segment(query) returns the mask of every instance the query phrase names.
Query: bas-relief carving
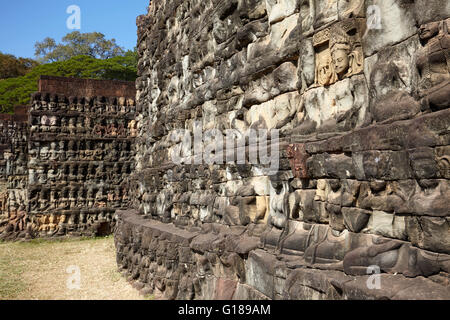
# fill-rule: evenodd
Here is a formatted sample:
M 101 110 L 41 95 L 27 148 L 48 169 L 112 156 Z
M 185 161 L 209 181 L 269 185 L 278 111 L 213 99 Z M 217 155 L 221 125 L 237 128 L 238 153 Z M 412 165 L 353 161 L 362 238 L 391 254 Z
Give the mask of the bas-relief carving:
M 315 79 L 315 84 L 321 86 L 328 86 L 338 81 L 363 72 L 363 54 L 360 39 L 360 35 L 363 31 L 363 25 L 364 19 L 350 19 L 345 21 L 337 23 L 327 28 L 316 33 L 313 38 L 313 43 L 316 54 L 315 60 L 316 66 L 315 70 L 316 74 Z
M 422 104 L 428 107 L 440 109 L 447 107 L 450 96 L 450 18 L 443 21 L 429 23 L 421 26 L 419 32 L 420 39 L 424 46 L 417 52 L 417 67 L 419 71 L 420 78 L 419 85 L 419 95 L 422 99 Z
M 434 270 L 430 273 L 438 276 L 440 269 L 436 265 L 414 261 L 421 255 L 400 247 L 395 244 L 380 248 L 378 245 L 394 240 L 380 237 L 384 236 L 406 240 L 410 236 L 407 217 L 424 211 L 419 202 L 431 208 L 425 215 L 435 214 L 436 210 L 444 207 L 439 199 L 447 193 L 444 185 L 435 190 L 432 181 L 420 181 L 429 187 L 414 194 L 421 200 L 409 199 L 409 194 L 396 196 L 401 188 L 395 180 L 385 192 L 377 183 L 371 181 L 369 193 L 362 184 L 379 176 L 355 177 L 352 167 L 352 148 L 377 148 L 377 138 L 372 136 L 372 132 L 382 129 L 377 125 L 356 132 L 371 141 L 366 146 L 347 133 L 364 124 L 365 116 L 373 113 L 369 108 L 374 101 L 396 106 L 396 102 L 402 102 L 404 107 L 410 106 L 414 112 L 401 115 L 407 118 L 417 116 L 417 104 L 411 104 L 417 85 L 411 67 L 415 70 L 415 47 L 396 41 L 394 46 L 379 47 L 365 62 L 373 58 L 366 74 L 362 75 L 363 63 L 360 36 L 364 32 L 365 20 L 353 19 L 358 28 L 346 28 L 344 20 L 348 18 L 363 18 L 366 1 L 350 0 L 298 1 L 297 12 L 300 17 L 295 28 L 302 23 L 302 34 L 296 48 L 300 50 L 298 63 L 286 69 L 284 80 L 290 78 L 288 92 L 301 88 L 299 105 L 292 116 L 288 105 L 269 102 L 279 95 L 282 83 L 267 80 L 275 74 L 274 69 L 297 59 L 297 53 L 283 61 L 285 50 L 278 50 L 272 66 L 238 84 L 242 92 L 236 93 L 237 79 L 233 78 L 235 67 L 233 59 L 215 62 L 214 68 L 221 71 L 211 77 L 211 82 L 216 77 L 228 79 L 233 98 L 223 93 L 218 82 L 214 84 L 220 97 L 207 93 L 214 105 L 214 112 L 198 113 L 205 101 L 189 100 L 190 118 L 180 120 L 185 123 L 203 117 L 204 124 L 226 126 L 230 123 L 241 131 L 247 128 L 281 128 L 298 125 L 294 120 L 302 113 L 301 127 L 306 122 L 313 123 L 303 136 L 283 136 L 287 143 L 306 143 L 305 150 L 312 152 L 307 163 L 311 165 L 310 180 L 306 174 L 306 153 L 293 151 L 282 155 L 282 171 L 289 172 L 289 159 L 296 179 L 281 179 L 279 184 L 272 180 L 271 192 L 261 193 L 255 190 L 256 184 L 249 183 L 249 176 L 257 171 L 234 174 L 228 165 L 218 170 L 212 182 L 196 173 L 180 178 L 186 186 L 186 190 L 177 190 L 173 199 L 161 197 L 155 207 L 156 198 L 167 190 L 176 190 L 173 175 L 161 167 L 161 182 L 147 187 L 132 196 L 137 209 L 144 201 L 147 216 L 156 206 L 164 217 L 164 204 L 171 206 L 172 220 L 153 215 L 152 219 L 175 224 L 185 230 L 197 230 L 202 223 L 201 236 L 221 237 L 218 246 L 222 252 L 222 234 L 220 223 L 226 225 L 225 230 L 236 230 L 240 241 L 246 236 L 261 237 L 261 241 L 278 249 L 269 270 L 276 270 L 275 282 L 284 281 L 280 264 L 291 259 L 305 260 L 298 265 L 310 269 L 338 270 L 329 273 L 311 270 L 311 276 L 314 280 L 317 274 L 327 280 L 330 274 L 346 277 L 345 273 L 366 275 L 368 265 L 379 264 L 384 272 L 399 273 L 395 279 L 403 279 L 403 263 L 408 260 L 412 269 L 419 269 L 418 275 L 429 275 L 428 266 Z M 264 13 L 264 21 L 273 32 L 267 38 L 254 33 L 240 45 L 232 48 L 237 56 L 248 52 L 247 65 L 257 65 L 265 55 L 270 57 L 267 43 L 272 42 L 274 47 L 284 49 L 283 37 L 290 29 L 280 27 L 287 21 L 277 20 L 283 15 Z M 157 168 L 167 157 L 161 149 L 168 148 L 165 130 L 151 136 L 143 129 L 137 134 L 151 146 L 138 146 L 139 174 L 147 175 L 146 168 Z M 156 102 L 145 90 L 151 88 L 151 83 L 165 74 L 157 67 L 159 58 L 150 48 L 141 60 L 141 65 L 153 65 L 158 74 L 143 76 L 141 104 Z M 178 125 L 179 117 L 167 114 L 165 102 L 160 103 L 160 110 L 151 110 L 143 118 L 150 123 L 158 121 L 169 131 Z M 437 161 L 432 176 L 442 180 L 448 164 L 446 153 L 431 146 L 428 159 Z M 202 276 L 209 272 L 212 278 L 222 276 L 211 261 L 211 252 L 205 249 L 204 259 L 195 259 L 202 265 L 196 268 Z M 210 31 L 223 45 L 205 50 L 195 49 L 201 53 L 220 48 L 224 50 L 228 27 L 222 23 Z M 206 213 L 202 195 L 215 197 L 213 220 L 215 225 L 204 224 Z M 382 51 L 392 48 L 396 53 L 395 66 L 379 67 L 375 73 L 371 67 L 389 59 L 389 52 L 382 56 Z M 388 131 L 381 137 L 384 149 L 397 148 L 397 137 Z M 249 260 L 241 257 L 254 270 L 252 256 L 268 257 L 275 252 L 259 250 L 248 253 Z M 380 112 L 375 122 L 391 121 L 398 109 L 392 108 L 391 114 Z M 237 7 L 243 24 L 256 21 L 241 10 L 242 0 Z M 424 231 L 408 242 L 430 248 L 429 243 L 420 240 Z M 326 37 L 313 45 L 313 32 L 319 35 L 328 31 Z M 198 86 L 210 82 L 201 76 L 204 70 L 195 70 L 199 77 Z M 264 274 L 260 284 L 269 286 L 275 281 Z M 432 231 L 438 224 L 441 233 L 443 217 L 429 224 Z M 195 63 L 197 52 L 182 53 Z M 179 82 L 186 82 L 188 66 L 183 66 L 185 77 L 178 75 Z M 282 0 L 270 0 L 272 13 Z M 409 43 L 419 43 L 418 36 L 406 38 Z M 381 166 L 376 158 L 368 161 L 375 167 Z M 252 223 L 257 216 L 263 217 L 265 211 L 267 219 Z M 440 145 L 444 140 L 440 137 L 429 141 Z M 240 285 L 251 283 L 239 276 Z M 298 77 L 292 77 L 292 70 L 298 68 Z M 383 208 L 382 204 L 393 204 L 396 208 Z M 291 87 L 294 80 L 301 82 L 301 86 Z M 392 91 L 401 93 L 389 100 Z M 416 224 L 425 225 L 426 216 Z M 406 50 L 397 50 L 396 45 L 405 46 Z M 181 201 L 183 191 L 190 195 Z M 342 140 L 330 138 L 343 134 Z M 229 53 L 218 53 L 216 57 L 222 57 Z M 163 80 L 167 84 L 174 74 Z M 244 97 L 244 103 L 233 99 Z M 136 267 L 126 262 L 135 273 Z M 198 41 L 197 46 L 205 46 L 204 42 Z M 402 52 L 407 52 L 408 58 L 402 57 Z M 275 297 L 281 295 L 277 287 Z M 411 202 L 415 207 L 408 207 L 407 202 Z M 434 256 L 431 261 L 436 262 L 438 257 Z M 310 40 L 310 47 L 303 46 Z M 185 84 L 179 90 L 186 91 Z M 245 276 L 255 278 L 254 273 Z M 394 297 L 395 289 L 389 295 Z M 252 1 L 259 4 L 265 1 Z
M 386 48 L 374 55 L 365 59 L 365 73 L 369 88 L 370 108 L 370 113 L 374 121 L 378 123 L 387 121 L 391 122 L 408 118 L 412 118 L 420 112 L 420 104 L 415 97 L 415 91 L 417 87 L 418 77 L 418 72 L 415 65 L 415 57 L 420 45 L 418 37 L 415 36 L 398 45 Z

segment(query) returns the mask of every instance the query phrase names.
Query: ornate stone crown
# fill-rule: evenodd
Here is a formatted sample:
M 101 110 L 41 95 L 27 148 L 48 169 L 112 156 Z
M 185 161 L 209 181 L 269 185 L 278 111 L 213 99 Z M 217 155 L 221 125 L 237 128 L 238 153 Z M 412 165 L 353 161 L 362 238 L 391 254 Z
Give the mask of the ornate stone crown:
M 335 27 L 331 29 L 330 36 L 330 40 L 329 47 L 331 51 L 332 52 L 337 49 L 341 49 L 349 51 L 351 51 L 352 47 L 352 43 L 351 39 L 345 31 L 341 27 L 335 26 Z

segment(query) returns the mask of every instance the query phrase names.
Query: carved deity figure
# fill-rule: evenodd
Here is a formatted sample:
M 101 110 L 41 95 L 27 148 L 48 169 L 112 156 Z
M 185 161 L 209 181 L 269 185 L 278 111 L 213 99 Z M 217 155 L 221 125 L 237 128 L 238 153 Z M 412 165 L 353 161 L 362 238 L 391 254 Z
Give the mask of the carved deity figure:
M 450 28 L 450 18 L 446 20 L 438 22 L 432 22 L 421 26 L 419 35 L 424 47 L 418 51 L 416 61 L 420 76 L 419 89 L 419 95 L 423 99 L 422 104 L 427 105 L 441 109 L 447 107 L 450 96 L 450 36 L 449 32 Z
M 58 203 L 59 195 L 57 191 L 53 190 L 52 190 L 50 194 L 50 208 L 53 209 L 57 209 L 58 207 Z
M 84 188 L 82 187 L 81 186 L 78 190 L 77 195 L 77 207 L 80 209 L 84 208 L 85 204 L 84 192 Z
M 124 123 L 122 119 L 118 120 L 117 136 L 121 138 L 123 138 L 127 137 L 127 131 L 125 127 Z
M 94 160 L 95 160 L 99 161 L 103 159 L 104 149 L 104 143 L 100 141 L 95 149 L 94 154 Z
M 113 137 L 117 137 L 118 133 L 118 129 L 117 128 L 116 123 L 117 122 L 113 121 L 107 126 L 106 132 L 107 130 L 107 135 Z
M 61 193 L 61 198 L 59 199 L 58 206 L 59 209 L 68 209 L 70 204 L 69 203 L 68 195 L 69 193 L 69 188 L 64 188 Z
M 136 137 L 138 133 L 137 130 L 137 124 L 136 120 L 131 120 L 128 125 L 129 135 L 132 137 Z
M 75 135 L 76 133 L 76 118 L 72 117 L 69 120 L 68 126 L 68 130 L 71 135 Z
M 28 182 L 31 186 L 32 185 L 37 183 L 36 174 L 35 170 L 32 168 L 30 168 L 29 171 L 29 178 Z
M 95 204 L 94 206 L 98 208 L 105 208 L 107 204 L 107 198 L 104 194 L 103 187 L 100 187 L 95 197 Z
M 335 73 L 333 64 L 331 58 L 328 54 L 323 54 L 325 55 L 318 56 L 318 58 L 316 64 L 316 80 L 317 84 L 324 86 L 326 86 L 336 82 L 337 80 L 336 73 Z
M 41 132 L 46 132 L 50 131 L 50 119 L 47 115 L 43 115 L 41 118 Z
M 86 203 L 88 208 L 92 208 L 94 205 L 94 200 L 95 202 L 94 195 L 94 190 L 92 186 L 90 186 L 87 191 L 86 199 Z
M 288 219 L 288 201 L 287 203 L 289 188 L 288 183 L 273 179 L 271 182 L 270 205 L 269 209 L 270 214 L 269 219 L 269 223 L 277 228 L 281 229 L 285 227 Z
M 91 161 L 88 166 L 86 179 L 87 181 L 91 180 L 95 178 L 95 166 Z
M 49 233 L 53 233 L 55 231 L 58 226 L 55 222 L 57 222 L 56 216 L 53 213 L 48 220 L 48 231 Z
M 77 160 L 76 143 L 74 140 L 70 140 L 68 143 L 68 149 L 66 154 L 69 161 Z
M 342 28 L 338 27 L 333 28 L 331 32 L 330 43 L 330 50 L 332 59 L 332 63 L 334 71 L 339 80 L 361 72 L 363 69 L 363 57 L 361 52 L 356 49 L 350 38 L 346 32 Z
M 50 132 L 55 133 L 58 129 L 58 117 L 54 116 L 52 116 L 49 118 L 50 126 Z
M 54 182 L 58 180 L 58 174 L 57 169 L 53 166 L 48 170 L 47 177 L 50 182 Z
M 47 197 L 47 193 L 45 189 L 42 189 L 40 192 L 38 201 L 39 205 L 39 210 L 42 212 L 46 210 L 49 206 L 49 202 Z
M 86 131 L 85 122 L 83 117 L 78 117 L 76 123 L 76 130 L 77 134 L 84 134 Z
M 39 154 L 39 158 L 44 161 L 48 160 L 50 155 L 49 151 L 49 147 L 47 146 L 42 146 L 40 149 Z
M 50 145 L 50 152 L 49 150 L 50 156 L 50 160 L 54 161 L 58 160 L 59 156 L 59 153 L 57 149 L 57 145 L 56 142 L 52 142 Z
M 77 181 L 77 166 L 73 164 L 70 164 L 69 170 L 69 174 L 68 179 L 70 181 Z
M 39 132 L 40 128 L 40 124 L 41 120 L 39 116 L 35 117 L 33 117 L 31 122 L 30 133 Z
M 113 203 L 113 207 L 116 208 L 120 207 L 121 198 L 121 194 L 120 187 L 116 186 L 115 191 L 114 189 Z
M 46 169 L 44 165 L 42 165 L 38 167 L 36 171 L 38 178 L 38 182 L 41 184 L 46 184 L 47 180 L 47 174 Z
M 104 178 L 105 174 L 104 170 L 104 166 L 103 163 L 101 163 L 97 166 L 95 174 L 95 179 L 96 177 L 97 182 L 101 182 Z
M 105 132 L 105 128 L 101 123 L 101 121 L 97 121 L 97 122 L 94 127 L 92 131 L 94 133 L 92 134 L 99 137 L 103 136 L 104 132 Z
M 86 132 L 90 132 L 92 128 L 92 119 L 89 117 L 85 117 L 84 121 L 84 125 Z
M 76 111 L 80 112 L 80 113 L 84 112 L 85 108 L 83 99 L 77 99 L 76 107 Z
M 64 235 L 66 232 L 66 224 L 67 216 L 65 214 L 61 214 L 59 218 L 58 231 L 58 235 Z
M 77 178 L 78 182 L 81 182 L 85 181 L 86 177 L 86 172 L 87 168 L 85 164 L 80 164 L 78 170 Z
M 94 160 L 94 156 L 93 143 L 91 140 L 87 140 L 86 143 L 86 147 L 85 147 L 83 160 L 90 161 Z
M 77 200 L 76 195 L 76 189 L 74 188 L 70 188 L 69 195 L 69 200 L 70 206 L 68 206 L 72 209 L 76 207 Z
M 283 181 L 278 173 L 277 175 L 270 177 L 270 195 L 269 206 L 268 229 L 262 237 L 264 245 L 273 232 L 273 228 L 274 226 L 277 233 L 277 229 L 282 231 L 277 238 L 277 250 L 282 250 L 284 242 L 289 233 L 289 220 L 290 216 L 289 197 L 289 185 L 288 181 Z
M 315 85 L 327 86 L 356 74 L 363 72 L 363 63 L 364 59 L 360 39 L 361 19 L 348 19 L 316 33 L 313 38 L 313 45 L 315 49 Z
M 61 120 L 61 133 L 65 134 L 69 133 L 68 122 L 67 118 L 66 117 L 62 117 Z
M 121 143 L 120 148 L 121 152 L 120 153 L 120 157 L 119 161 L 127 161 L 129 158 L 130 154 L 129 147 L 129 146 L 125 141 Z

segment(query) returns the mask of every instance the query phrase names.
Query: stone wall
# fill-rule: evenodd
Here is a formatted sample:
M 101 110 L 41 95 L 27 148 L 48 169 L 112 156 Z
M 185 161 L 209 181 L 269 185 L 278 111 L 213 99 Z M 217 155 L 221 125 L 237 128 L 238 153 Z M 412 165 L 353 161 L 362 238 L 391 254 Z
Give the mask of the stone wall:
M 68 97 L 93 97 L 97 96 L 114 97 L 124 97 L 128 99 L 135 99 L 136 90 L 132 82 L 112 80 L 105 80 L 83 79 L 48 76 L 40 76 L 38 91 L 64 95 Z
M 16 232 L 25 227 L 25 209 L 27 201 L 27 183 L 28 173 L 26 169 L 27 164 L 29 127 L 27 121 L 28 106 L 16 106 L 14 114 L 8 115 L 1 115 L 0 122 L 0 229 L 9 224 L 8 229 L 12 232 Z
M 120 212 L 116 235 L 118 264 L 127 271 L 136 286 L 146 292 L 161 291 L 169 298 L 361 299 L 450 298 L 449 280 L 450 264 L 450 182 L 449 178 L 450 136 L 450 72 L 450 7 L 437 0 L 345 0 L 218 0 L 196 1 L 151 1 L 148 14 L 138 18 L 139 77 L 137 81 L 138 136 L 136 140 L 136 170 L 131 177 L 131 207 Z M 255 163 L 206 164 L 201 158 L 201 145 L 183 143 L 195 129 L 224 131 L 228 129 L 244 137 L 248 130 L 272 129 L 268 139 L 280 150 L 279 171 L 268 175 L 266 166 Z M 250 157 L 256 143 L 244 138 L 236 147 L 235 154 Z M 370 273 L 382 272 L 380 289 L 370 286 Z M 221 159 L 219 146 L 213 155 Z
M 39 92 L 33 95 L 27 115 L 27 121 L 21 125 L 28 133 L 21 135 L 20 153 L 16 150 L 8 159 L 6 177 L 8 181 L 7 205 L 4 209 L 0 232 L 2 238 L 7 239 L 39 237 L 107 235 L 111 233 L 115 224 L 114 212 L 118 209 L 128 207 L 128 176 L 134 168 L 134 137 L 136 136 L 135 105 L 134 97 L 130 93 L 133 89 L 135 83 L 58 78 L 59 84 L 53 87 L 49 83 L 55 78 L 43 77 L 38 87 L 54 90 L 49 92 Z M 60 88 L 66 90 L 71 96 L 62 94 Z M 118 96 L 104 96 L 114 91 Z M 74 96 L 78 93 L 88 93 L 88 95 Z M 19 217 L 21 222 L 17 223 Z

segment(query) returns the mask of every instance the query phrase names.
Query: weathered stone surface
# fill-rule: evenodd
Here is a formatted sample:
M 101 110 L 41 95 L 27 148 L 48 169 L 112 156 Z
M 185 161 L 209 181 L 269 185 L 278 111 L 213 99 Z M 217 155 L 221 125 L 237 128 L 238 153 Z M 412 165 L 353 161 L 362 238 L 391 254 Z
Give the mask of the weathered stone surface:
M 372 0 L 366 0 L 366 6 L 376 5 L 379 9 L 379 13 L 381 28 L 381 30 L 374 28 L 369 28 L 363 38 L 363 46 L 365 56 L 371 56 L 377 51 L 385 47 L 399 43 L 414 35 L 417 31 L 415 19 L 414 20 L 413 4 L 406 0 L 388 0 L 384 1 Z
M 85 236 L 106 235 L 113 232 L 115 221 L 114 214 L 115 210 L 128 207 L 130 199 L 129 190 L 126 179 L 134 168 L 133 145 L 137 132 L 138 123 L 134 118 L 136 113 L 134 83 L 75 79 L 42 76 L 39 82 L 40 92 L 35 93 L 32 97 L 30 106 L 20 112 L 26 113 L 27 119 L 16 118 L 17 136 L 7 134 L 11 141 L 13 154 L 6 154 L 8 172 L 4 172 L 3 178 L 8 181 L 8 203 L 1 209 L 5 217 L 6 227 L 0 226 L 1 238 L 12 239 L 17 236 L 30 238 L 35 237 Z
M 449 257 L 449 217 L 450 139 L 449 80 L 449 8 L 438 1 L 380 0 L 207 0 L 201 3 L 174 0 L 151 2 L 148 15 L 138 18 L 139 77 L 137 81 L 137 113 L 131 128 L 136 137 L 134 170 L 129 176 L 130 188 L 129 217 L 119 219 L 116 236 L 119 265 L 126 269 L 130 277 L 165 293 L 168 298 L 208 299 L 407 299 L 444 298 L 448 297 Z M 50 133 L 55 119 L 46 114 L 37 121 Z M 371 289 L 377 270 L 381 273 L 381 289 Z M 51 146 L 46 146 L 38 151 L 45 158 L 53 158 Z M 43 168 L 36 166 L 31 179 L 39 182 Z M 277 159 L 274 169 L 267 162 L 269 153 Z M 76 171 L 69 166 L 66 173 L 74 179 Z M 68 132 L 78 130 L 73 121 L 68 126 Z

